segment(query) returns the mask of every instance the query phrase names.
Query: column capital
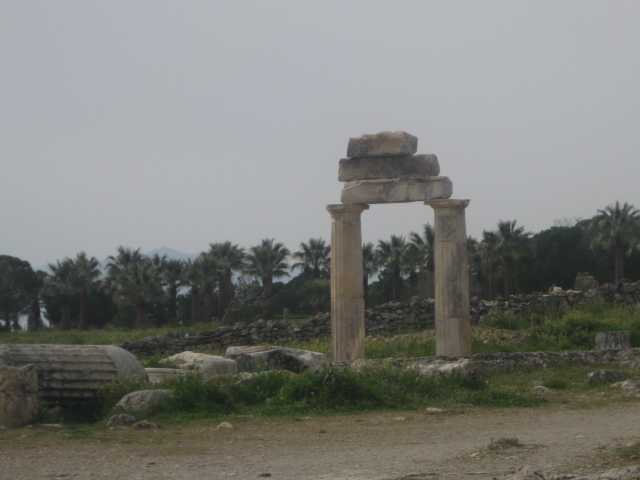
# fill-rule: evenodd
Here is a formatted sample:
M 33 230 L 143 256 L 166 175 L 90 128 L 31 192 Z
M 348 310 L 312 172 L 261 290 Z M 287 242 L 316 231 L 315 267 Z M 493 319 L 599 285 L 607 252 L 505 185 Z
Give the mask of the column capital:
M 465 209 L 469 205 L 470 201 L 469 199 L 437 199 L 433 200 L 429 200 L 424 202 L 425 205 L 429 205 L 434 209 L 447 209 L 460 208 Z
M 326 208 L 332 215 L 337 214 L 347 214 L 354 213 L 358 214 L 365 210 L 370 209 L 369 205 L 365 204 L 329 204 Z

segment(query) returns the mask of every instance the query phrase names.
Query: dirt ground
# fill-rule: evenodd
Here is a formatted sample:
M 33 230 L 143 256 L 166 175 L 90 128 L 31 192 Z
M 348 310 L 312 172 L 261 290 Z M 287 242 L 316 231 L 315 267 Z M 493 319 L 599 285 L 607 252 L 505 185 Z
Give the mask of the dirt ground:
M 640 442 L 640 403 L 623 401 L 609 404 L 556 404 L 534 409 L 480 410 L 471 408 L 443 413 L 414 412 L 307 418 L 277 422 L 262 419 L 230 418 L 233 429 L 216 429 L 217 425 L 180 428 L 171 427 L 155 430 L 103 430 L 81 438 L 66 430 L 57 431 L 34 427 L 0 432 L 0 480 L 88 479 L 201 480 L 271 478 L 275 480 L 311 479 L 326 480 L 475 479 L 502 479 L 531 463 L 553 473 L 584 473 L 640 463 L 638 459 L 622 459 L 614 454 L 615 448 Z M 515 436 L 523 446 L 490 448 L 492 441 Z

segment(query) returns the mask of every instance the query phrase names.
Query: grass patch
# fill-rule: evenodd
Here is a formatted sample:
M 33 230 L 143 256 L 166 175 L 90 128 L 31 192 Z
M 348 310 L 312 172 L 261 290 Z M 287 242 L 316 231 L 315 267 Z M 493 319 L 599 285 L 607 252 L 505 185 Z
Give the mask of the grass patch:
M 619 456 L 627 458 L 631 458 L 634 459 L 640 457 L 640 442 L 634 444 L 629 446 L 619 447 L 615 449 L 615 453 Z

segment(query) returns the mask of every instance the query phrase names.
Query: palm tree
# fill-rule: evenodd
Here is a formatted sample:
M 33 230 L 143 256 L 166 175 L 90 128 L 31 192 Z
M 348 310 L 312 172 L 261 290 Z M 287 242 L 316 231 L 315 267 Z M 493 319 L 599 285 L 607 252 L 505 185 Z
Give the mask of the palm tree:
M 603 210 L 598 210 L 599 214 L 592 218 L 588 224 L 592 236 L 591 247 L 601 247 L 605 249 L 614 248 L 614 276 L 616 284 L 624 279 L 624 255 L 640 248 L 640 211 L 626 202 L 622 206 L 617 200 L 614 205 L 609 205 Z
M 226 272 L 222 271 L 220 264 L 210 252 L 203 252 L 194 262 L 194 267 L 199 270 L 198 274 L 202 283 L 204 298 L 204 322 L 211 322 L 213 317 L 213 288 L 216 278 L 222 275 L 223 277 Z M 221 317 L 224 314 L 219 312 Z
M 388 270 L 391 275 L 392 285 L 392 301 L 399 301 L 401 296 L 402 280 L 401 274 L 404 264 L 406 258 L 405 253 L 407 248 L 407 244 L 404 236 L 400 236 L 392 235 L 389 241 L 379 240 L 376 252 L 380 259 L 382 265 Z
M 112 286 L 116 302 L 123 304 L 133 304 L 136 309 L 136 323 L 138 328 L 144 327 L 148 326 L 148 310 L 149 304 L 162 298 L 163 294 L 163 281 L 160 268 L 147 259 L 129 265 L 124 269 L 119 272 L 117 276 L 113 279 Z
M 499 221 L 497 231 L 495 231 L 495 238 L 491 240 L 494 244 L 495 250 L 500 256 L 503 262 L 504 284 L 504 293 L 505 297 L 512 295 L 514 290 L 514 279 L 513 275 L 514 263 L 515 258 L 524 253 L 528 246 L 528 241 L 532 234 L 531 232 L 526 232 L 523 226 L 516 227 L 517 220 L 511 221 Z
M 374 244 L 372 242 L 368 242 L 363 245 L 362 251 L 363 259 L 363 290 L 364 294 L 365 308 L 368 308 L 368 303 L 369 279 L 378 272 L 380 265 L 380 259 L 376 253 Z
M 433 299 L 435 295 L 434 288 L 435 250 L 435 232 L 434 227 L 430 224 L 424 224 L 422 234 L 415 232 L 411 232 L 409 237 L 412 244 L 418 248 L 422 259 L 422 264 L 420 267 L 420 272 L 426 280 L 426 296 Z
M 235 244 L 227 241 L 225 242 L 211 243 L 209 253 L 218 265 L 218 290 L 219 294 L 218 311 L 218 315 L 222 317 L 230 304 L 234 295 L 232 278 L 234 271 L 240 271 L 243 267 L 243 262 L 245 254 L 244 249 Z
M 501 258 L 497 248 L 498 240 L 497 233 L 492 231 L 483 231 L 483 240 L 478 246 L 478 254 L 479 258 L 481 275 L 488 282 L 488 298 L 492 300 L 496 299 L 498 295 L 498 278 L 501 262 Z
M 75 260 L 71 260 L 73 267 L 76 285 L 76 292 L 80 294 L 80 319 L 79 323 L 80 329 L 86 330 L 89 326 L 89 292 L 95 289 L 99 284 L 99 280 L 102 274 L 99 268 L 99 261 L 94 257 L 87 257 L 86 252 L 83 251 L 77 254 Z
M 77 285 L 75 275 L 73 261 L 66 257 L 62 262 L 56 260 L 56 264 L 47 264 L 52 273 L 46 279 L 46 287 L 47 291 L 60 296 L 61 310 L 61 330 L 67 330 L 71 329 L 71 297 L 77 290 Z
M 272 239 L 263 239 L 259 245 L 251 247 L 249 253 L 246 257 L 246 263 L 245 270 L 247 274 L 259 278 L 262 284 L 262 313 L 263 319 L 267 320 L 273 318 L 273 280 L 276 278 L 281 278 L 289 275 L 287 271 L 288 265 L 286 260 L 290 253 L 289 251 L 282 243 L 276 242 Z
M 301 242 L 299 251 L 293 253 L 292 257 L 298 261 L 291 266 L 291 270 L 299 268 L 305 273 L 310 274 L 312 280 L 317 280 L 323 278 L 329 278 L 330 274 L 330 256 L 331 246 L 326 244 L 322 238 L 311 238 L 308 244 Z
M 164 262 L 162 266 L 162 272 L 163 278 L 168 290 L 168 311 L 169 319 L 173 321 L 177 320 L 177 298 L 178 290 L 183 284 L 183 272 L 185 268 L 185 262 L 177 259 L 169 259 Z
M 191 288 L 191 318 L 190 320 L 192 324 L 200 321 L 200 287 L 206 281 L 199 264 L 189 259 L 184 268 L 182 274 L 182 279 L 185 285 L 189 285 Z

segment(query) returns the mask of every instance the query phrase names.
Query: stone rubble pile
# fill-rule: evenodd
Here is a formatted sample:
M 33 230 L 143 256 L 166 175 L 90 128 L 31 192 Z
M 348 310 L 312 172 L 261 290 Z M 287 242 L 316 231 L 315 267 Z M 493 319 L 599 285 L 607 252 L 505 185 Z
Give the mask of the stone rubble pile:
M 439 176 L 440 169 L 437 157 L 432 154 L 424 154 L 416 155 L 418 138 L 403 131 L 383 132 L 373 135 L 366 135 L 350 139 L 347 151 L 347 158 L 341 159 L 339 165 L 339 181 L 345 182 L 340 200 L 344 204 L 364 204 L 397 203 L 451 198 L 452 192 L 452 184 L 449 178 Z

